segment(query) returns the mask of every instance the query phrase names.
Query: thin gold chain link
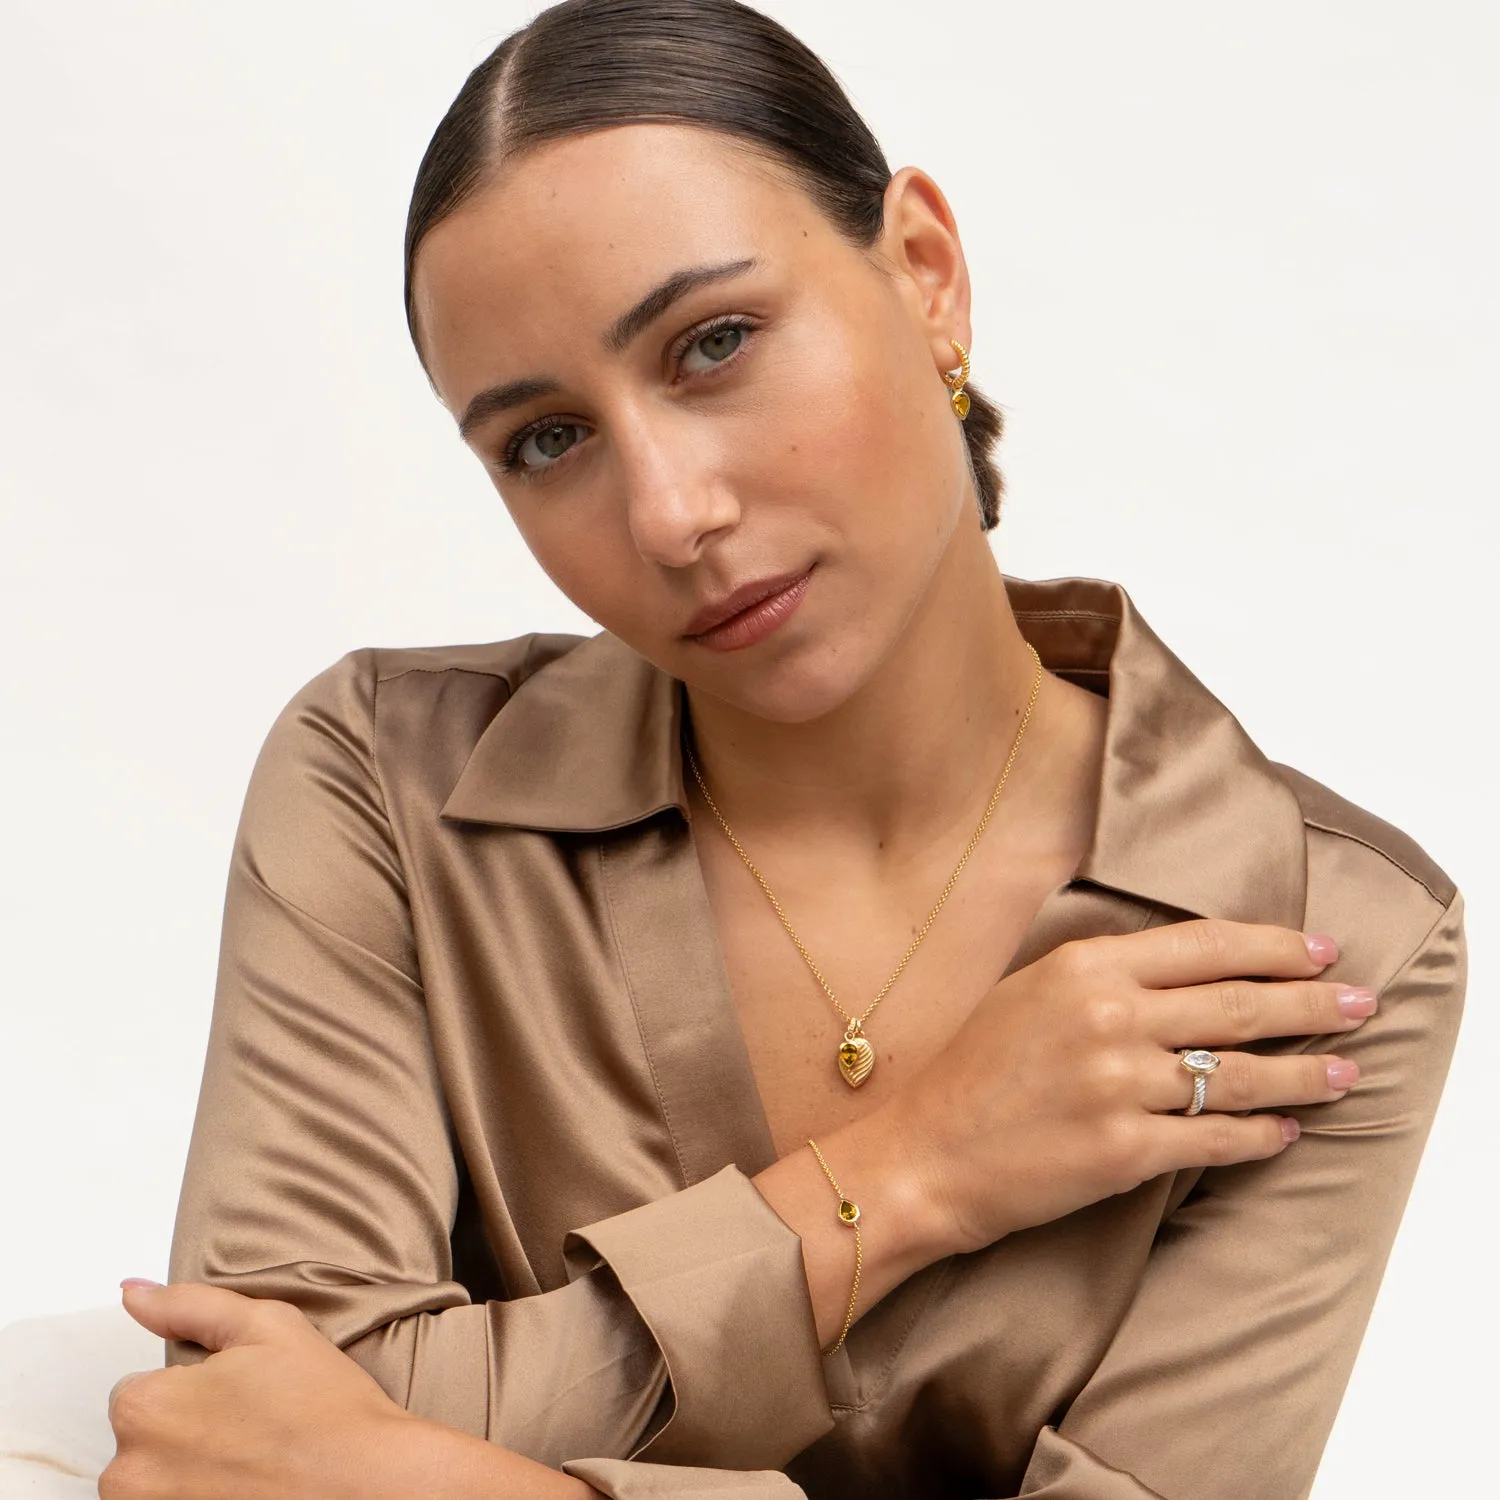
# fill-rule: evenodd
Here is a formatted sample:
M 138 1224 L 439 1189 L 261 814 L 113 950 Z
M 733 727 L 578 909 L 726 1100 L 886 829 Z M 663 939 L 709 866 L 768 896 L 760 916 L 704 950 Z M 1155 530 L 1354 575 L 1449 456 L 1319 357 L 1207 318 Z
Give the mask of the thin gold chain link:
M 1029 641 L 1027 645 L 1036 664 L 1030 696 L 1003 769 L 986 808 L 963 853 L 933 907 L 898 964 L 863 1015 L 855 1019 L 846 1012 L 790 922 L 781 903 L 732 830 L 709 791 L 691 746 L 684 744 L 691 770 L 707 803 L 738 855 L 762 888 L 783 926 L 825 994 L 848 1023 L 851 1034 L 855 1034 L 898 979 L 939 915 L 985 830 L 1002 793 L 1035 704 L 1043 672 L 1041 659 Z
M 807 1138 L 807 1144 L 811 1147 L 840 1200 L 837 1211 L 839 1219 L 855 1231 L 855 1266 L 850 1299 L 842 1330 L 832 1346 L 822 1352 L 826 1355 L 837 1353 L 844 1343 L 852 1322 L 862 1268 L 862 1237 L 859 1225 L 861 1211 L 858 1205 L 845 1198 L 821 1150 L 812 1138 Z

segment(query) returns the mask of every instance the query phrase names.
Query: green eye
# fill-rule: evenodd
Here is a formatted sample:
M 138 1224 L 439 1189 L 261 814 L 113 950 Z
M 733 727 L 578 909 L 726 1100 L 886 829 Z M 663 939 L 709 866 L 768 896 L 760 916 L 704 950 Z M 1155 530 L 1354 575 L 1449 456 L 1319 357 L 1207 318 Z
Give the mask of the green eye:
M 737 355 L 750 329 L 744 320 L 723 321 L 699 333 L 683 350 L 680 358 L 686 373 L 703 373 L 714 366 L 726 364 Z M 696 353 L 703 355 L 708 365 L 690 366 L 687 358 Z
M 738 348 L 743 336 L 742 330 L 738 327 L 725 327 L 714 331 L 700 340 L 696 346 L 717 361 L 730 355 Z
M 562 457 L 576 442 L 577 424 L 552 422 L 520 435 L 505 455 L 502 466 L 506 470 L 535 471 L 549 466 L 550 462 Z M 526 461 L 528 457 L 539 457 L 541 462 Z M 528 450 L 534 450 L 533 454 L 528 455 Z

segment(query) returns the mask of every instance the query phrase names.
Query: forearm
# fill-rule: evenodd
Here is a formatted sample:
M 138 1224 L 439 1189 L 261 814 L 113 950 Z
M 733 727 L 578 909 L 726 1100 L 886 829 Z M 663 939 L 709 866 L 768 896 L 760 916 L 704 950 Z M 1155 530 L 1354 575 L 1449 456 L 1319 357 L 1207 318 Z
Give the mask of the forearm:
M 939 1220 L 923 1192 L 907 1153 L 898 1115 L 884 1107 L 847 1126 L 819 1137 L 817 1143 L 845 1196 L 859 1205 L 862 1263 L 854 1316 L 855 1322 L 900 1283 L 955 1249 L 943 1238 Z M 799 1234 L 820 1346 L 826 1349 L 838 1336 L 847 1315 L 855 1260 L 855 1235 L 837 1216 L 834 1190 L 811 1148 L 804 1144 L 751 1179 L 778 1215 Z
M 427 1419 L 409 1418 L 399 1424 L 389 1463 L 381 1465 L 385 1479 L 380 1493 L 392 1496 L 429 1495 L 435 1500 L 576 1500 L 602 1500 L 600 1492 L 585 1482 L 483 1439 Z M 370 1500 L 370 1488 L 361 1482 L 359 1500 Z

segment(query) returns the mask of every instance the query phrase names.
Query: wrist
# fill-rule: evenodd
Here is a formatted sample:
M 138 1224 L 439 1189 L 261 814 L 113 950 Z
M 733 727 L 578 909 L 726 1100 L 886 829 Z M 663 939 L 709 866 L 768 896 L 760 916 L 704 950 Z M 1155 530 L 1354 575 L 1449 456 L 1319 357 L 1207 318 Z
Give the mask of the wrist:
M 752 1181 L 773 1210 L 800 1237 L 805 1275 L 819 1346 L 825 1349 L 839 1336 L 851 1313 L 855 1322 L 900 1283 L 956 1250 L 944 1216 L 936 1209 L 902 1115 L 888 1107 L 817 1137 L 817 1144 L 841 1194 L 861 1209 L 855 1235 L 837 1214 L 838 1195 L 812 1149 L 804 1144 L 756 1174 Z M 851 1310 L 856 1252 L 859 1256 L 859 1282 Z
M 843 1189 L 861 1208 L 861 1228 L 883 1240 L 888 1282 L 892 1286 L 960 1249 L 947 1217 L 933 1191 L 933 1176 L 919 1149 L 917 1135 L 897 1106 L 891 1103 L 818 1140 Z

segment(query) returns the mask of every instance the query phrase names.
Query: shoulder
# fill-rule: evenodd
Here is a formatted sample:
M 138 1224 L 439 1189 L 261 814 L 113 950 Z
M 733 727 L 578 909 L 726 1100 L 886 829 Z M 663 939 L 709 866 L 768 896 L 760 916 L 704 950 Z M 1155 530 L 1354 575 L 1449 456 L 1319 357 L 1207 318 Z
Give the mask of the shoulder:
M 1411 834 L 1294 767 L 1273 761 L 1271 766 L 1298 799 L 1307 841 L 1307 929 L 1330 931 L 1350 958 L 1356 953 L 1368 979 L 1384 982 L 1440 929 L 1462 933 L 1462 897 L 1453 877 Z
M 309 773 L 338 771 L 380 784 L 392 770 L 401 779 L 424 770 L 452 776 L 492 720 L 528 678 L 589 639 L 575 634 L 537 632 L 493 642 L 407 647 L 361 647 L 348 652 L 304 682 L 288 699 L 270 727 L 257 763 L 257 781 L 302 779 Z
M 1432 901 L 1446 908 L 1456 892 L 1455 881 L 1417 841 L 1400 828 L 1346 798 L 1302 772 L 1284 764 L 1272 762 L 1275 770 L 1291 787 L 1298 799 L 1311 842 L 1322 835 L 1346 845 L 1358 845 L 1379 864 L 1391 867 L 1391 876 L 1400 884 L 1409 882 L 1421 888 Z
M 384 870 L 392 888 L 402 883 L 392 843 L 392 818 L 405 805 L 431 810 L 442 801 L 480 737 L 523 682 L 588 638 L 574 635 L 535 633 L 490 643 L 402 648 L 364 647 L 349 651 L 296 688 L 274 719 L 258 752 L 244 799 L 237 840 L 241 855 L 261 880 L 275 883 L 308 911 L 323 911 L 337 891 L 353 892 L 349 860 L 365 871 Z
M 304 683 L 287 705 L 288 709 L 311 704 L 330 706 L 341 704 L 352 710 L 359 704 L 372 705 L 384 692 L 405 688 L 418 693 L 438 685 L 421 679 L 477 678 L 504 697 L 514 692 L 527 677 L 588 639 L 577 634 L 536 632 L 493 642 L 404 647 L 364 647 L 351 650 Z
M 369 658 L 366 670 L 372 672 L 377 683 L 383 686 L 411 676 L 475 676 L 501 683 L 510 693 L 537 670 L 583 643 L 587 637 L 566 633 L 536 632 L 495 642 L 402 648 L 368 648 L 352 655 Z
M 461 701 L 484 705 L 493 716 L 528 677 L 589 639 L 575 634 L 538 632 L 493 642 L 407 647 L 362 647 L 350 651 L 306 681 L 292 695 L 278 717 L 272 734 L 294 732 L 297 725 L 324 718 L 352 729 L 374 725 L 376 718 L 411 701 L 453 711 Z

